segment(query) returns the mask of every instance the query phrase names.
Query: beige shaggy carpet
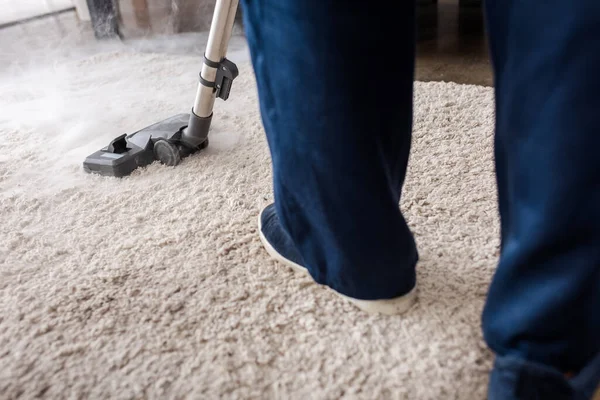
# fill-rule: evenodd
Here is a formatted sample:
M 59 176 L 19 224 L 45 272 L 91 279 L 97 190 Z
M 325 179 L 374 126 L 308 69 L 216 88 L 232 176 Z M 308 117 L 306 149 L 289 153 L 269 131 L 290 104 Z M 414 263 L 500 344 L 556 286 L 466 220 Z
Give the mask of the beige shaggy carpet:
M 403 317 L 368 316 L 332 293 L 270 260 L 257 237 L 256 214 L 271 200 L 270 161 L 258 111 L 255 85 L 250 65 L 243 62 L 229 102 L 218 101 L 209 149 L 173 168 L 155 164 L 122 180 L 85 175 L 80 167 L 83 158 L 115 136 L 189 109 L 195 93 L 199 58 L 119 50 L 77 60 L 45 64 L 0 82 L 0 398 L 103 399 L 484 399 L 492 356 L 481 339 L 480 314 L 498 254 L 498 230 L 492 149 L 493 94 L 490 88 L 442 83 L 416 83 L 414 149 L 402 207 L 415 232 L 421 252 L 419 304 Z

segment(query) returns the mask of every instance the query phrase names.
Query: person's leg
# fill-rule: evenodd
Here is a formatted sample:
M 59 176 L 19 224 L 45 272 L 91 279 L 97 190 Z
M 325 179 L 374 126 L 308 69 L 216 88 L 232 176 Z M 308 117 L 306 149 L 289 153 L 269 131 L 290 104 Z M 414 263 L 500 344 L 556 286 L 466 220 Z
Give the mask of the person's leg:
M 275 207 L 263 212 L 263 233 L 280 254 L 306 268 L 316 281 L 352 298 L 366 300 L 389 299 L 411 293 L 415 285 L 415 265 L 418 257 L 414 240 L 399 209 L 399 201 L 408 160 L 411 140 L 414 55 L 414 1 L 401 2 L 390 8 L 381 3 L 341 0 L 244 0 L 244 21 L 258 87 L 262 118 L 272 157 Z
M 558 399 L 589 398 L 600 377 L 600 126 L 600 2 L 596 0 L 555 0 L 543 2 L 527 0 L 487 0 L 486 11 L 496 90 L 496 138 L 495 149 L 502 236 L 500 263 L 492 282 L 483 315 L 484 338 L 497 356 L 490 383 L 490 399 Z M 569 380 L 564 375 L 570 372 L 576 377 Z

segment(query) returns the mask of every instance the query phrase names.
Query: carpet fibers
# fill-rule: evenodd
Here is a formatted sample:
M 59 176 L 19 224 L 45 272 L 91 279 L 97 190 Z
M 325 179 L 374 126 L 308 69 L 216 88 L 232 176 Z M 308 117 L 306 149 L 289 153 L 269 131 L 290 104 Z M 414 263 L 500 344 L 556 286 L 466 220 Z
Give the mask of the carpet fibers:
M 234 399 L 484 399 L 492 356 L 481 339 L 480 315 L 497 259 L 499 242 L 493 162 L 493 94 L 490 88 L 442 83 L 416 83 L 414 144 L 402 207 L 415 234 L 422 255 L 417 274 L 420 283 L 419 304 L 403 317 L 370 316 L 321 287 L 270 260 L 258 239 L 255 216 L 272 199 L 270 161 L 258 110 L 255 83 L 250 65 L 243 62 L 229 102 L 217 102 L 209 149 L 174 168 L 154 164 L 123 179 L 85 175 L 80 166 L 84 157 L 116 136 L 189 109 L 194 97 L 199 58 L 144 53 L 122 50 L 40 67 L 0 82 L 0 386 L 0 398 L 195 399 L 229 398 Z

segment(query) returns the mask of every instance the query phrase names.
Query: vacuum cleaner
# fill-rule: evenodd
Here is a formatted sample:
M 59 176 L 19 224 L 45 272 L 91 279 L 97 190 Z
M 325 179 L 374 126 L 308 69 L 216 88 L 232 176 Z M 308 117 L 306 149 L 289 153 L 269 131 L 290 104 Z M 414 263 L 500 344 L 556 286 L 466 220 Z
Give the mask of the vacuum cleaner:
M 180 163 L 181 159 L 197 152 L 207 147 L 209 143 L 208 138 L 216 97 L 227 101 L 234 80 L 239 73 L 236 65 L 225 57 L 232 32 L 239 0 L 217 0 L 215 7 L 194 104 L 190 113 L 179 114 L 130 134 L 124 134 L 115 138 L 105 147 L 88 156 L 83 163 L 84 171 L 106 176 L 123 177 L 129 175 L 137 168 L 146 166 L 158 160 L 165 165 L 174 166 Z

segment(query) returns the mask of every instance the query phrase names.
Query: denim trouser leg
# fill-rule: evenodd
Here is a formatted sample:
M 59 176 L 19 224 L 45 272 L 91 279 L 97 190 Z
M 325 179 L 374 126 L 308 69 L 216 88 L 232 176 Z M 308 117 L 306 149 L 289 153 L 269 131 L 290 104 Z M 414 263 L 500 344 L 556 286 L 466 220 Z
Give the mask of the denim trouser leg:
M 483 316 L 483 325 L 486 341 L 498 356 L 490 387 L 490 399 L 577 399 L 571 391 L 574 384 L 587 397 L 599 380 L 600 315 L 600 2 L 596 0 L 553 0 L 544 2 L 525 0 L 487 0 L 486 12 L 496 87 L 496 163 L 502 233 L 502 249 L 500 262 L 492 283 Z M 569 382 L 562 378 L 565 371 L 577 373 L 583 369 L 581 377 Z
M 379 2 L 318 0 L 244 0 L 243 4 L 246 31 L 258 86 L 262 117 L 272 157 L 276 209 L 283 228 L 290 236 L 315 280 L 351 297 L 370 300 L 395 297 L 409 292 L 415 286 L 415 265 L 418 257 L 415 243 L 398 206 L 408 160 L 411 139 L 414 54 L 414 3 L 396 1 L 393 11 Z M 396 55 L 398 62 L 392 61 L 391 54 Z
M 596 0 L 488 0 L 486 10 L 497 92 L 496 162 L 502 230 L 502 254 L 483 315 L 485 341 L 499 355 L 490 381 L 490 398 L 497 400 L 586 398 L 598 382 L 600 335 L 600 156 L 600 2 Z M 398 208 L 410 147 L 414 53 L 414 2 L 395 2 L 393 8 L 386 8 L 379 2 L 321 0 L 244 0 L 245 21 L 259 92 L 261 111 L 272 156 L 275 197 L 279 217 L 316 281 L 355 298 L 372 299 L 391 297 L 406 293 L 415 285 L 416 245 Z M 571 381 L 562 377 L 569 370 L 576 375 Z M 397 54 L 396 62 L 390 62 L 386 55 Z

